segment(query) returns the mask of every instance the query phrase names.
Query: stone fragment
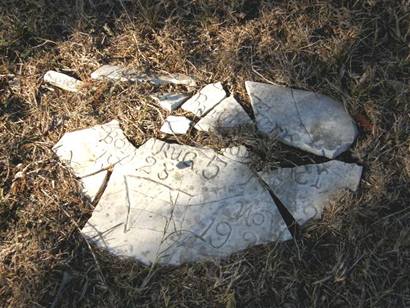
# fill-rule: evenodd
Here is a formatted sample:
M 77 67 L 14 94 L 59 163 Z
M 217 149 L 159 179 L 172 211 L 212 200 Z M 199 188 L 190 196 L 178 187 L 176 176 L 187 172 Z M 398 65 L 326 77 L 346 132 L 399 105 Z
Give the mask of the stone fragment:
M 67 91 L 74 92 L 79 92 L 84 83 L 81 81 L 65 74 L 54 71 L 48 71 L 44 76 L 44 81 L 51 84 L 52 85 L 60 88 Z
M 202 117 L 218 104 L 226 97 L 226 93 L 222 86 L 220 82 L 217 83 L 209 84 L 203 88 L 196 94 L 183 104 L 182 107 L 183 110 L 191 112 L 197 116 Z
M 183 74 L 175 73 L 174 74 L 170 74 L 166 75 L 162 74 L 163 75 L 152 75 L 151 78 L 151 82 L 155 84 L 167 84 L 171 83 L 172 84 L 189 86 L 191 87 L 196 86 L 196 80 L 191 77 Z
M 119 66 L 111 65 L 103 65 L 91 74 L 91 78 L 94 80 L 102 80 L 106 78 L 111 80 L 118 81 L 128 81 L 128 80 L 124 75 L 125 69 Z
M 231 96 L 224 99 L 195 125 L 195 128 L 200 131 L 207 131 L 205 132 L 214 131 L 218 132 L 218 131 L 226 129 L 230 129 L 244 125 L 252 125 L 253 123 L 249 116 L 242 107 L 236 100 L 233 96 Z
M 259 173 L 261 177 L 269 186 L 273 192 L 283 203 L 299 224 L 303 224 L 312 219 L 317 219 L 321 217 L 323 211 L 337 194 L 346 189 L 353 191 L 357 190 L 361 177 L 362 171 L 362 167 L 358 165 L 346 163 L 338 161 L 330 161 L 322 164 L 312 164 L 290 168 L 279 168 L 271 171 L 265 170 Z
M 156 85 L 169 84 L 183 85 L 190 86 L 195 86 L 196 82 L 193 78 L 186 75 L 177 73 L 173 74 L 148 74 L 136 71 L 136 70 L 124 68 L 119 66 L 111 65 L 103 65 L 98 69 L 91 74 L 91 78 L 95 80 L 101 80 L 106 78 L 112 80 L 116 81 L 131 82 L 148 82 L 152 83 Z
M 165 120 L 165 121 L 160 130 L 164 133 L 169 134 L 186 134 L 189 129 L 191 124 L 190 120 L 183 116 L 168 116 Z
M 256 119 L 257 128 L 263 133 L 274 135 L 287 144 L 307 151 L 317 155 L 333 158 L 337 156 L 348 149 L 354 141 L 357 135 L 357 129 L 352 119 L 341 104 L 326 96 L 311 92 L 250 81 L 246 81 L 245 85 L 253 107 Z
M 89 128 L 66 133 L 62 137 L 53 148 L 53 150 L 61 160 L 70 166 L 73 170 L 76 176 L 81 179 L 86 193 L 90 198 L 94 198 L 105 178 L 107 169 L 117 164 L 126 164 L 134 159 L 136 151 L 135 147 L 127 140 L 120 127 L 118 121 L 114 120 L 106 124 L 99 125 Z
M 134 257 L 144 263 L 178 264 L 218 257 L 224 257 L 253 245 L 279 240 L 288 240 L 291 236 L 269 193 L 260 182 L 259 178 L 245 165 L 219 155 L 211 149 L 197 148 L 151 139 L 137 150 L 136 159 L 127 166 L 119 165 L 115 166 L 107 187 L 91 217 L 81 232 L 101 247 L 105 248 L 117 255 Z
M 172 111 L 176 109 L 182 105 L 189 97 L 188 95 L 175 93 L 169 93 L 164 95 L 156 96 L 151 96 L 155 101 L 159 103 L 159 104 L 163 109 L 168 111 Z
M 250 163 L 251 161 L 251 156 L 249 152 L 245 146 L 241 145 L 237 146 L 226 148 L 221 149 L 222 155 L 237 162 L 244 163 Z

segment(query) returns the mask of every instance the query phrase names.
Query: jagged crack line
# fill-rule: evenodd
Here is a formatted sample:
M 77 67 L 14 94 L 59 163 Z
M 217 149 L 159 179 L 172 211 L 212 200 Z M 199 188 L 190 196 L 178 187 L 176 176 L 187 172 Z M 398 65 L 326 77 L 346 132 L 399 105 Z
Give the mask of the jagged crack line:
M 265 181 L 255 172 L 253 173 L 258 177 L 259 181 L 263 186 L 269 193 L 272 199 L 274 204 L 276 204 L 280 214 L 285 222 L 289 231 L 294 238 L 299 238 L 301 233 L 301 228 L 299 224 L 298 224 L 296 220 L 279 198 L 273 191 Z
M 294 103 L 297 114 L 299 118 L 301 124 L 311 140 L 312 144 L 314 143 L 313 138 L 305 125 L 302 119 L 300 111 L 296 100 L 293 93 L 293 89 L 291 89 L 291 93 L 292 99 Z
M 123 176 L 126 190 L 126 196 L 128 205 L 127 209 L 127 213 L 126 220 L 124 226 L 124 233 L 128 232 L 127 227 L 128 229 L 128 225 L 130 212 L 131 205 L 129 193 L 129 188 L 127 178 L 126 176 Z

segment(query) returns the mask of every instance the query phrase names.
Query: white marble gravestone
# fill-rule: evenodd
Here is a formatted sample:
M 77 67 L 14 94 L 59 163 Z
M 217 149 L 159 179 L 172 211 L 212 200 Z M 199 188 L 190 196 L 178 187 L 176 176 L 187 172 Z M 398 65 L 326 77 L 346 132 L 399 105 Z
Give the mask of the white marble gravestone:
M 61 159 L 72 167 L 78 177 L 103 172 L 108 166 L 112 166 L 112 174 L 97 206 L 82 232 L 99 246 L 105 248 L 118 255 L 134 257 L 146 264 L 157 262 L 167 264 L 178 264 L 218 257 L 224 257 L 253 245 L 279 240 L 286 240 L 290 238 L 290 234 L 269 193 L 260 182 L 260 178 L 245 165 L 208 149 L 166 143 L 152 138 L 136 150 L 130 143 L 126 143 L 116 120 L 107 124 L 68 133 L 59 141 L 54 150 Z M 102 186 L 98 180 L 83 183 L 89 185 L 88 190 L 97 191 Z M 232 150 L 233 156 L 245 150 Z
M 332 161 L 322 164 L 262 171 L 258 174 L 249 168 L 251 157 L 245 146 L 239 146 L 222 149 L 220 154 L 211 149 L 168 143 L 151 138 L 137 149 L 125 137 L 118 122 L 114 120 L 106 124 L 67 133 L 60 140 L 53 149 L 60 159 L 73 169 L 84 185 L 84 191 L 92 198 L 100 191 L 100 197 L 91 217 L 82 230 L 83 234 L 97 245 L 119 256 L 133 257 L 146 264 L 156 263 L 177 265 L 183 263 L 225 257 L 251 246 L 268 242 L 288 240 L 291 236 L 284 221 L 277 208 L 267 187 L 280 199 L 297 221 L 302 224 L 311 219 L 318 218 L 335 194 L 345 189 L 356 190 L 361 176 L 362 168 L 354 164 Z
M 330 158 L 334 158 L 349 148 L 354 141 L 357 135 L 357 129 L 352 119 L 341 104 L 326 96 L 311 92 L 256 82 L 246 81 L 245 85 L 255 114 L 257 127 L 261 132 L 277 136 L 280 140 L 289 145 L 294 146 L 312 153 Z
M 48 71 L 44 76 L 44 81 L 51 84 L 52 85 L 60 88 L 67 91 L 74 92 L 79 92 L 84 83 L 81 81 L 65 74 L 54 71 Z
M 221 83 L 215 83 L 209 84 L 203 88 L 196 94 L 183 104 L 182 107 L 183 110 L 191 112 L 197 116 L 202 117 L 218 104 L 226 97 L 226 93 Z
M 345 189 L 356 191 L 360 182 L 362 171 L 362 167 L 355 164 L 351 164 L 338 161 L 330 161 L 322 164 L 311 164 L 290 168 L 280 168 L 273 170 L 266 170 L 259 173 L 261 177 L 269 186 L 274 193 L 286 207 L 299 224 L 303 224 L 312 219 L 317 219 L 321 218 L 322 212 L 330 203 L 333 197 Z
M 242 107 L 236 100 L 233 96 L 231 96 L 226 98 L 215 107 L 195 125 L 195 128 L 200 131 L 214 131 L 218 132 L 219 130 L 230 129 L 245 125 L 251 125 L 254 123 L 249 116 Z

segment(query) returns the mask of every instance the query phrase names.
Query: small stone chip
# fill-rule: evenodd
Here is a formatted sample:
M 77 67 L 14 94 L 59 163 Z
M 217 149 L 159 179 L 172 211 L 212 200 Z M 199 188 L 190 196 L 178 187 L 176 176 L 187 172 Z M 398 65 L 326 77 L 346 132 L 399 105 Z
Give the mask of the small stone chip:
M 222 86 L 220 82 L 216 83 L 210 84 L 203 88 L 186 102 L 182 106 L 183 110 L 191 112 L 200 118 L 206 114 L 226 97 L 226 93 Z
M 44 76 L 44 81 L 51 84 L 52 85 L 60 88 L 67 91 L 74 92 L 79 92 L 84 83 L 81 81 L 65 74 L 54 71 L 48 71 Z
M 249 116 L 242 107 L 236 100 L 233 96 L 231 96 L 224 99 L 195 125 L 195 128 L 200 131 L 217 131 L 225 129 L 230 129 L 244 125 L 252 125 L 253 122 Z
M 181 106 L 181 104 L 185 102 L 189 97 L 188 95 L 175 93 L 169 93 L 164 95 L 156 96 L 152 95 L 151 97 L 156 101 L 158 102 L 161 107 L 165 110 L 169 111 L 173 111 L 174 110 Z
M 161 132 L 168 134 L 186 134 L 189 129 L 191 124 L 190 120 L 183 116 L 168 116 L 165 120 L 165 121 L 161 128 Z

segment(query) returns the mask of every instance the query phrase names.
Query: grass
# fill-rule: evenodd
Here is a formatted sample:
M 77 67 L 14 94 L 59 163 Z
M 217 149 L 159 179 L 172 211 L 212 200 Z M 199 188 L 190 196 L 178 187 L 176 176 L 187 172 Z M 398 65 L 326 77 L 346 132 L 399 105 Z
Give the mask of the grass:
M 410 212 L 409 208 L 410 140 L 409 76 L 410 72 L 409 37 L 410 3 L 398 0 L 328 1 L 201 0 L 139 1 L 109 0 L 0 0 L 0 307 L 371 307 L 410 307 Z M 297 240 L 251 248 L 225 260 L 172 267 L 145 267 L 134 261 L 117 258 L 88 245 L 78 232 L 92 213 L 92 204 L 82 194 L 78 181 L 58 160 L 50 149 L 65 132 L 118 118 L 130 142 L 138 146 L 151 137 L 163 138 L 159 133 L 162 117 L 166 116 L 148 97 L 152 92 L 169 90 L 172 86 L 131 85 L 89 82 L 91 71 L 106 63 L 115 63 L 143 70 L 188 74 L 198 79 L 201 86 L 212 81 L 221 81 L 249 111 L 249 100 L 244 90 L 244 80 L 268 81 L 327 94 L 341 101 L 356 120 L 361 130 L 358 140 L 342 160 L 356 162 L 364 166 L 364 174 L 358 193 L 343 195 L 320 219 L 306 226 Z M 317 161 L 315 157 L 256 136 L 250 131 L 244 140 L 259 156 L 260 164 L 281 165 Z M 49 69 L 60 70 L 87 82 L 85 94 L 73 94 L 44 86 L 42 76 Z M 185 143 L 217 146 L 221 143 L 239 142 L 193 132 L 180 140 Z

